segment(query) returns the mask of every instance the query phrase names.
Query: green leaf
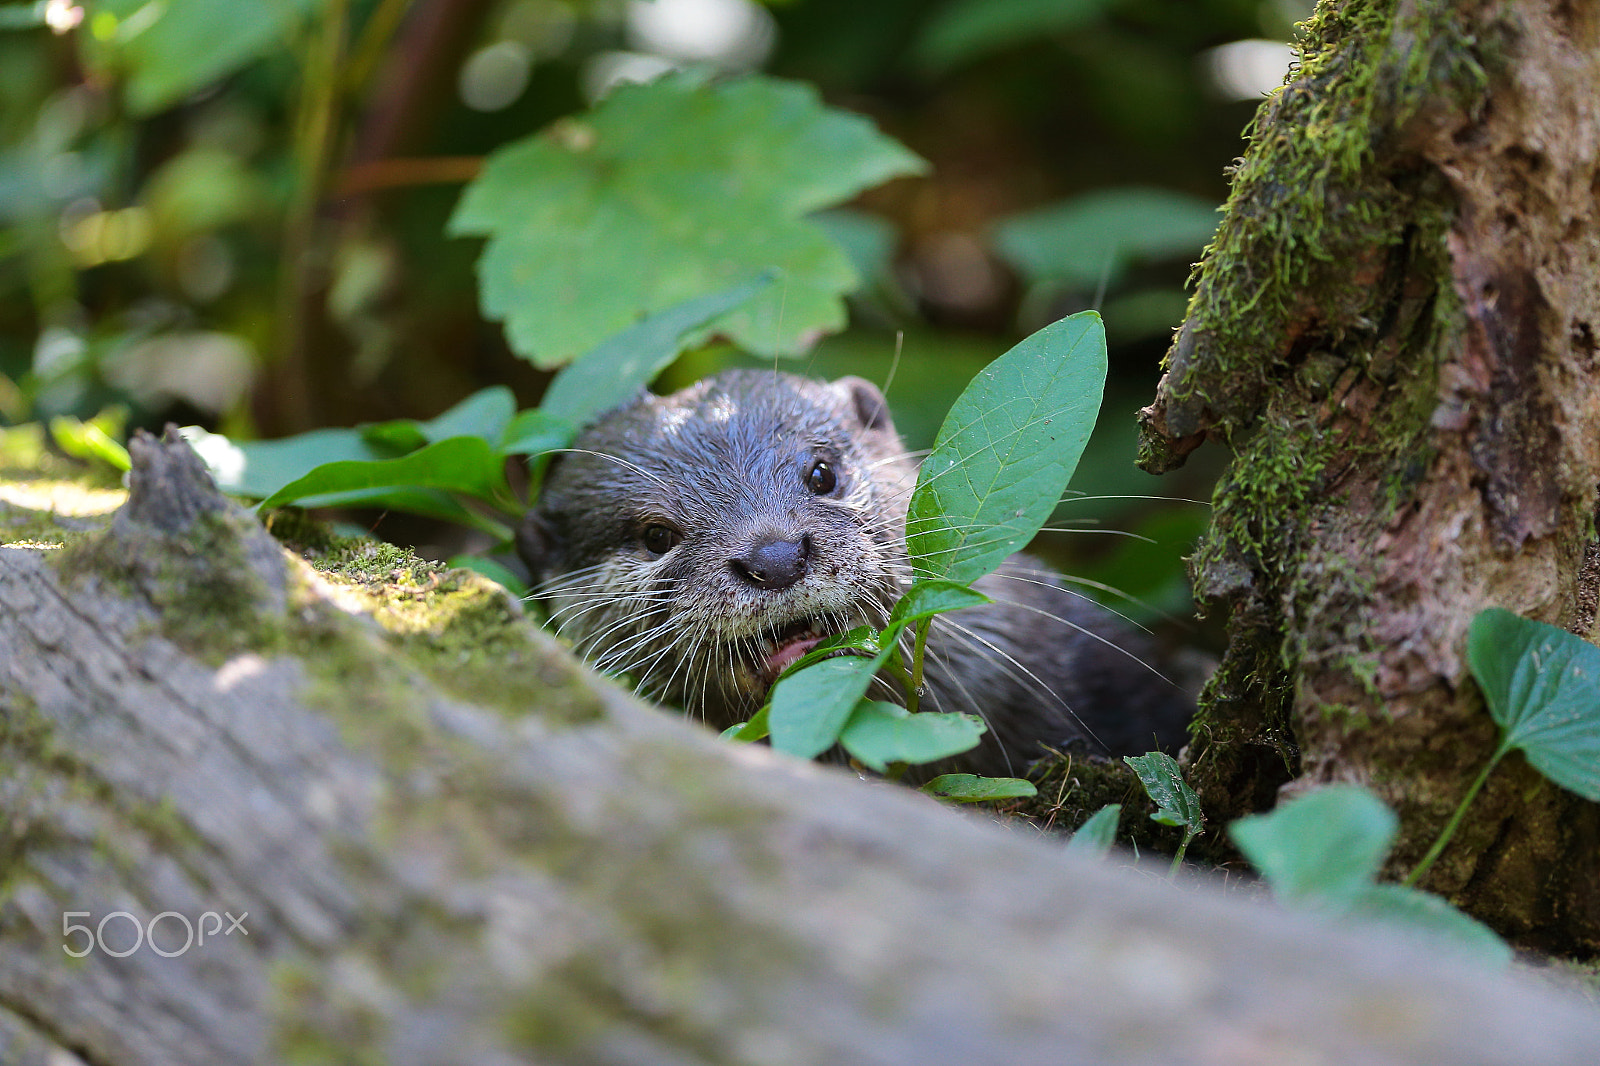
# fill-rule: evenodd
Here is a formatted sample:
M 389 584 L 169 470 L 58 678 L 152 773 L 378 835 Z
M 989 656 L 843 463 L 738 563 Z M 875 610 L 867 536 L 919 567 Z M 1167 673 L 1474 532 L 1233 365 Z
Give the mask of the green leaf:
M 375 508 L 431 517 L 483 530 L 499 541 L 509 540 L 510 528 L 472 512 L 447 493 L 439 490 L 395 486 L 375 489 L 361 489 L 329 493 L 299 501 L 297 505 L 309 507 Z M 347 535 L 365 534 L 368 530 L 357 528 Z
M 365 440 L 360 429 L 325 429 L 275 441 L 236 443 L 222 435 L 210 433 L 197 426 L 189 426 L 180 431 L 208 467 L 220 490 L 236 495 L 264 499 L 288 484 L 305 476 L 318 467 L 331 462 L 376 460 L 386 457 Z
M 150 115 L 171 106 L 202 87 L 229 74 L 267 52 L 286 45 L 308 15 L 319 6 L 316 0 L 181 0 L 88 0 L 88 27 L 98 48 L 107 52 L 110 65 L 126 70 L 125 101 L 136 116 Z
M 970 750 L 978 744 L 986 728 L 980 719 L 971 715 L 929 712 L 913 714 L 896 704 L 880 701 L 862 701 L 856 707 L 839 736 L 839 741 L 849 754 L 881 774 L 893 763 L 916 765 L 932 762 Z
M 492 386 L 476 392 L 433 419 L 416 424 L 427 443 L 434 443 L 455 437 L 476 436 L 493 445 L 499 443 L 515 412 L 515 398 L 507 386 Z
M 278 495 L 285 488 L 302 481 L 320 468 L 340 463 L 368 463 L 385 461 L 451 438 L 474 436 L 499 449 L 501 438 L 520 426 L 513 417 L 514 397 L 505 386 L 493 386 L 477 392 L 430 421 L 395 420 L 348 429 L 319 430 L 279 440 L 238 443 L 198 427 L 185 427 L 181 432 L 208 467 L 222 492 L 274 501 L 266 506 L 291 501 Z M 371 495 L 373 489 L 408 488 L 458 488 L 458 479 L 447 472 L 448 485 L 397 480 L 374 484 L 361 480 L 314 491 L 347 493 L 359 490 L 363 495 L 307 502 L 305 506 L 339 506 L 391 502 L 400 510 L 459 520 L 466 514 L 458 505 L 439 503 L 439 497 L 406 496 L 382 501 Z M 459 483 L 481 487 L 481 472 L 475 472 Z M 526 436 L 532 436 L 531 422 L 546 418 L 539 416 L 520 425 Z M 498 482 L 504 484 L 497 460 L 485 464 L 496 468 Z M 517 447 L 507 446 L 501 454 L 520 454 Z M 355 468 L 341 468 L 340 478 Z M 471 488 L 461 488 L 473 495 L 480 495 Z M 300 497 L 313 495 L 296 490 Z
M 1156 188 L 1124 187 L 1097 191 L 1006 219 L 994 228 L 994 242 L 1001 256 L 1030 282 L 1053 282 L 1093 291 L 1116 281 L 1131 262 L 1138 259 L 1159 259 L 1181 256 L 1197 257 L 1216 230 L 1219 218 L 1215 202 Z
M 325 463 L 273 493 L 259 506 L 263 509 L 291 502 L 307 507 L 330 506 L 349 503 L 351 493 L 387 492 L 398 489 L 439 489 L 493 501 L 506 497 L 502 455 L 479 436 L 446 439 L 399 458 L 373 461 L 342 461 Z
M 15 0 L 0 5 L 0 31 L 6 32 L 20 30 L 42 29 L 48 26 L 46 18 L 46 4 L 33 0 Z
M 1236 845 L 1262 873 L 1279 899 L 1340 916 L 1363 918 L 1425 935 L 1432 941 L 1486 965 L 1502 967 L 1510 961 L 1510 949 L 1490 930 L 1438 897 L 1406 886 L 1373 883 L 1397 832 L 1398 820 L 1391 810 L 1371 792 L 1359 786 L 1335 785 L 1304 795 L 1265 815 L 1251 816 L 1231 823 L 1227 830 Z
M 499 443 L 515 412 L 515 401 L 510 389 L 504 386 L 490 386 L 471 395 L 433 419 L 425 421 L 400 419 L 358 427 L 364 440 L 393 452 L 404 453 L 452 437 L 477 436 L 494 446 Z
M 238 153 L 219 147 L 201 144 L 184 150 L 162 163 L 146 181 L 139 197 L 151 213 L 151 224 L 163 243 L 169 245 L 183 239 L 246 221 L 272 203 L 264 180 Z
M 769 736 L 770 703 L 762 707 L 749 721 L 729 727 L 720 734 L 722 739 L 749 742 L 759 741 Z
M 940 580 L 916 582 L 895 605 L 891 612 L 888 626 L 883 630 L 882 643 L 890 643 L 898 631 L 938 614 L 992 602 L 988 597 L 960 583 Z
M 779 676 L 780 680 L 821 661 L 836 657 L 839 650 L 848 649 L 874 659 L 877 666 L 881 667 L 887 656 L 879 656 L 882 649 L 879 632 L 868 626 L 860 626 L 843 633 L 823 638 L 812 649 L 787 666 Z
M 364 468 L 384 458 L 364 437 L 361 429 L 320 430 L 281 440 L 236 444 L 223 436 L 192 426 L 180 431 L 205 463 L 221 491 L 274 502 L 260 504 L 263 509 L 285 501 L 280 491 L 300 483 L 324 484 L 319 472 L 324 468 L 344 463 Z M 368 478 L 358 478 L 351 482 L 333 481 L 345 486 L 295 500 L 303 506 L 379 507 L 438 518 L 483 530 L 500 541 L 510 535 L 505 525 L 470 511 L 447 493 L 422 484 L 408 485 L 396 478 L 394 483 L 368 484 Z
M 947 774 L 938 776 L 921 786 L 920 791 L 956 802 L 967 803 L 1016 798 L 1028 798 L 1037 795 L 1036 787 L 1026 780 L 1014 778 L 990 778 L 967 774 Z
M 1434 945 L 1455 951 L 1474 963 L 1493 969 L 1505 969 L 1513 959 L 1508 945 L 1487 926 L 1460 911 L 1438 896 L 1412 888 L 1389 884 L 1368 885 L 1351 898 L 1348 910 L 1342 913 L 1424 935 Z
M 1368 790 L 1355 785 L 1329 786 L 1289 802 L 1270 814 L 1243 818 L 1230 824 L 1228 833 L 1247 859 L 1260 870 L 1279 899 L 1342 917 L 1362 918 L 1424 935 L 1433 942 L 1487 965 L 1502 967 L 1510 961 L 1510 950 L 1491 930 L 1431 894 L 1400 885 L 1373 883 L 1395 836 L 1398 823 L 1392 811 Z
M 1093 311 L 1070 316 L 1033 334 L 983 370 L 956 401 L 939 432 L 933 451 L 923 463 L 910 506 L 907 543 L 916 575 L 968 584 L 996 568 L 1006 557 L 1025 546 L 1049 518 L 1074 469 L 1092 429 L 1104 389 L 1106 357 L 1103 327 Z
M 578 432 L 575 425 L 542 409 L 535 408 L 519 412 L 508 425 L 499 450 L 504 455 L 536 455 L 569 447 Z
M 1152 820 L 1165 825 L 1187 827 L 1186 841 L 1203 828 L 1204 818 L 1198 796 L 1183 779 L 1179 766 L 1172 757 L 1160 752 L 1153 752 L 1142 756 L 1127 756 L 1124 760 L 1138 775 L 1148 795 L 1158 806 L 1158 811 L 1151 815 Z
M 564 368 L 553 379 L 541 403 L 541 408 L 580 427 L 596 416 L 629 399 L 643 389 L 682 351 L 690 334 L 713 319 L 745 303 L 769 287 L 777 274 L 771 271 L 708 296 L 696 297 L 650 317 L 608 339 Z
M 519 599 L 527 596 L 529 591 L 527 587 L 510 568 L 485 557 L 469 555 L 456 555 L 447 562 L 448 567 L 470 570 L 495 582 Z
M 1590 800 L 1600 802 L 1600 649 L 1564 630 L 1524 618 L 1502 609 L 1492 608 L 1478 613 L 1470 627 L 1467 652 L 1470 669 L 1483 691 L 1491 714 L 1504 731 L 1500 753 L 1520 747 L 1529 762 L 1550 780 Z
M 780 679 L 772 690 L 769 721 L 773 748 L 809 760 L 829 749 L 835 742 L 868 687 L 879 664 L 877 660 L 853 655 L 829 658 Z
M 1262 872 L 1279 898 L 1289 902 L 1308 898 L 1347 902 L 1368 889 L 1380 868 L 1397 832 L 1397 817 L 1374 795 L 1360 786 L 1335 785 L 1301 796 L 1268 814 L 1246 817 L 1229 824 L 1228 834 L 1250 862 Z
M 942 70 L 980 55 L 1044 36 L 1058 33 L 1092 23 L 1111 0 L 955 0 L 944 5 L 929 22 L 913 49 L 913 59 L 926 70 Z
M 410 419 L 399 419 L 367 424 L 356 427 L 362 439 L 373 446 L 378 452 L 386 457 L 393 457 L 413 451 L 426 445 L 429 441 L 422 431 L 418 421 Z
M 855 272 L 837 244 L 805 216 L 892 177 L 923 171 L 924 161 L 881 134 L 863 117 L 824 107 L 811 87 L 755 75 L 711 83 L 701 73 L 685 72 L 617 89 L 587 114 L 497 150 L 466 190 L 450 223 L 451 233 L 490 238 L 479 262 L 481 304 L 487 317 L 504 320 L 512 349 L 546 367 L 562 364 L 630 326 L 641 316 L 661 312 L 777 266 L 782 282 L 715 321 L 710 331 L 723 333 L 745 349 L 768 355 L 798 353 L 816 333 L 840 329 L 845 320 L 841 297 L 857 284 Z
M 127 471 L 132 466 L 128 451 L 112 434 L 120 435 L 126 422 L 127 411 L 123 408 L 111 408 L 87 422 L 68 416 L 54 416 L 49 423 L 50 432 L 57 445 L 68 454 L 83 460 L 102 462 L 118 470 Z
M 1120 822 L 1121 804 L 1110 804 L 1103 807 L 1082 824 L 1068 841 L 1066 850 L 1091 854 L 1097 857 L 1103 857 L 1113 845 Z

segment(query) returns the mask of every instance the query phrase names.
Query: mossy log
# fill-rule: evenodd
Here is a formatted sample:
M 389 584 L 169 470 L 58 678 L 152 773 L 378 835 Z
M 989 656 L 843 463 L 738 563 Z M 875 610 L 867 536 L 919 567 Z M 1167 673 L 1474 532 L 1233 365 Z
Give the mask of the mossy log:
M 1428 847 L 1495 746 L 1495 731 L 1463 661 L 1466 630 L 1478 610 L 1497 605 L 1593 638 L 1600 560 L 1595 528 L 1600 446 L 1600 8 L 1591 0 L 1505 4 L 1470 0 L 1324 0 L 1306 29 L 1298 72 L 1262 108 L 1155 402 L 1141 414 L 1146 469 L 1169 469 L 1207 438 L 1229 444 L 1236 456 L 1216 495 L 1212 525 L 1193 562 L 1201 601 L 1231 611 L 1229 652 L 1204 699 L 1189 765 L 1210 817 L 1221 820 L 1269 807 L 1286 781 L 1292 790 L 1340 779 L 1373 786 L 1403 817 L 1391 872 L 1409 870 Z M 1520 942 L 1578 954 L 1600 951 L 1600 808 L 1544 782 L 1517 755 L 1498 768 L 1425 883 Z
M 1057 841 L 995 827 L 912 792 L 723 742 L 595 677 L 520 616 L 513 601 L 470 574 L 433 572 L 380 546 L 341 547 L 343 565 L 320 575 L 217 493 L 186 444 L 136 437 L 130 499 L 100 531 L 61 533 L 64 547 L 0 547 L 0 1062 L 22 1066 L 225 1066 L 263 1062 L 417 1064 L 774 1064 L 1257 1062 L 1589 1064 L 1600 1041 L 1600 1015 L 1530 976 L 1483 973 L 1386 934 L 1332 928 L 1205 885 L 1180 887 L 1062 851 Z M 209 936 L 187 940 L 184 919 Z

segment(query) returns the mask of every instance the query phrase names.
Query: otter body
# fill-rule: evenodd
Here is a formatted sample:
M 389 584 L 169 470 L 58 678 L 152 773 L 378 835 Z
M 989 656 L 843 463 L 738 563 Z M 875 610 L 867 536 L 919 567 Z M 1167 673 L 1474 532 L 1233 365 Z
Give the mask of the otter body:
M 550 467 L 539 503 L 519 532 L 518 547 L 549 603 L 553 621 L 596 666 L 633 675 L 642 690 L 722 729 L 757 711 L 777 674 L 823 638 L 864 624 L 880 628 L 911 577 L 903 530 L 918 465 L 906 455 L 880 391 L 860 378 L 823 383 L 771 371 L 731 371 L 665 397 L 644 396 L 601 417 Z M 1017 773 L 1051 747 L 1080 743 L 1096 754 L 1136 753 L 1180 743 L 1193 703 L 1148 666 L 1154 649 L 1103 609 L 1056 584 L 1057 576 L 1022 554 L 974 586 L 995 602 L 938 617 L 929 632 L 922 709 L 979 714 L 990 726 L 982 745 L 958 759 L 961 769 L 988 774 Z M 893 683 L 880 679 L 878 697 L 899 699 Z

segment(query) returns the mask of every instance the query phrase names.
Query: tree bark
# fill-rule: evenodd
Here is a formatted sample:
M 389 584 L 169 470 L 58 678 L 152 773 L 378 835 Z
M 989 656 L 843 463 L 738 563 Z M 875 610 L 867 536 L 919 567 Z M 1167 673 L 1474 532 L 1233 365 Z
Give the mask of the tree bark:
M 214 491 L 186 444 L 136 438 L 130 499 L 102 532 L 64 534 L 64 548 L 0 548 L 0 1062 L 183 1066 L 281 1062 L 688 1064 L 1282 1062 L 1587 1064 L 1600 1042 L 1600 1016 L 1526 976 L 1486 974 L 1389 933 L 1331 928 L 1205 884 L 1182 889 L 947 810 L 921 795 L 717 740 L 594 677 L 523 619 L 502 592 L 461 571 L 442 575 L 370 542 L 322 546 L 319 576 Z M 186 944 L 182 925 L 210 912 L 243 928 Z
M 1324 0 L 1308 27 L 1298 74 L 1263 106 L 1155 402 L 1141 414 L 1146 469 L 1168 469 L 1208 438 L 1232 445 L 1236 459 L 1217 491 L 1212 525 L 1193 562 L 1199 597 L 1230 612 L 1230 648 L 1205 697 L 1189 764 L 1210 816 L 1221 820 L 1270 806 L 1278 789 L 1352 780 L 1374 787 L 1403 817 L 1393 871 L 1409 869 L 1429 845 L 1494 747 L 1496 733 L 1463 662 L 1466 629 L 1477 610 L 1497 605 L 1592 637 L 1596 602 L 1596 486 L 1600 473 L 1600 6 L 1590 0 L 1498 4 L 1472 0 Z M 1545 782 L 1516 755 L 1496 771 L 1426 884 L 1523 943 L 1576 953 L 1600 950 L 1600 809 Z

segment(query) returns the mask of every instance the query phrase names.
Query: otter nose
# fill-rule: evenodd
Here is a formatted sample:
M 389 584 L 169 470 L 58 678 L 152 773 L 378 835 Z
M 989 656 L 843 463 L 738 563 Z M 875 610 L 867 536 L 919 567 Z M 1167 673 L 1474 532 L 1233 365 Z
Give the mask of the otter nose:
M 775 591 L 787 588 L 796 583 L 804 573 L 811 548 L 809 535 L 803 535 L 796 539 L 789 539 L 773 536 L 758 541 L 746 552 L 731 559 L 730 566 L 740 578 L 759 588 Z

